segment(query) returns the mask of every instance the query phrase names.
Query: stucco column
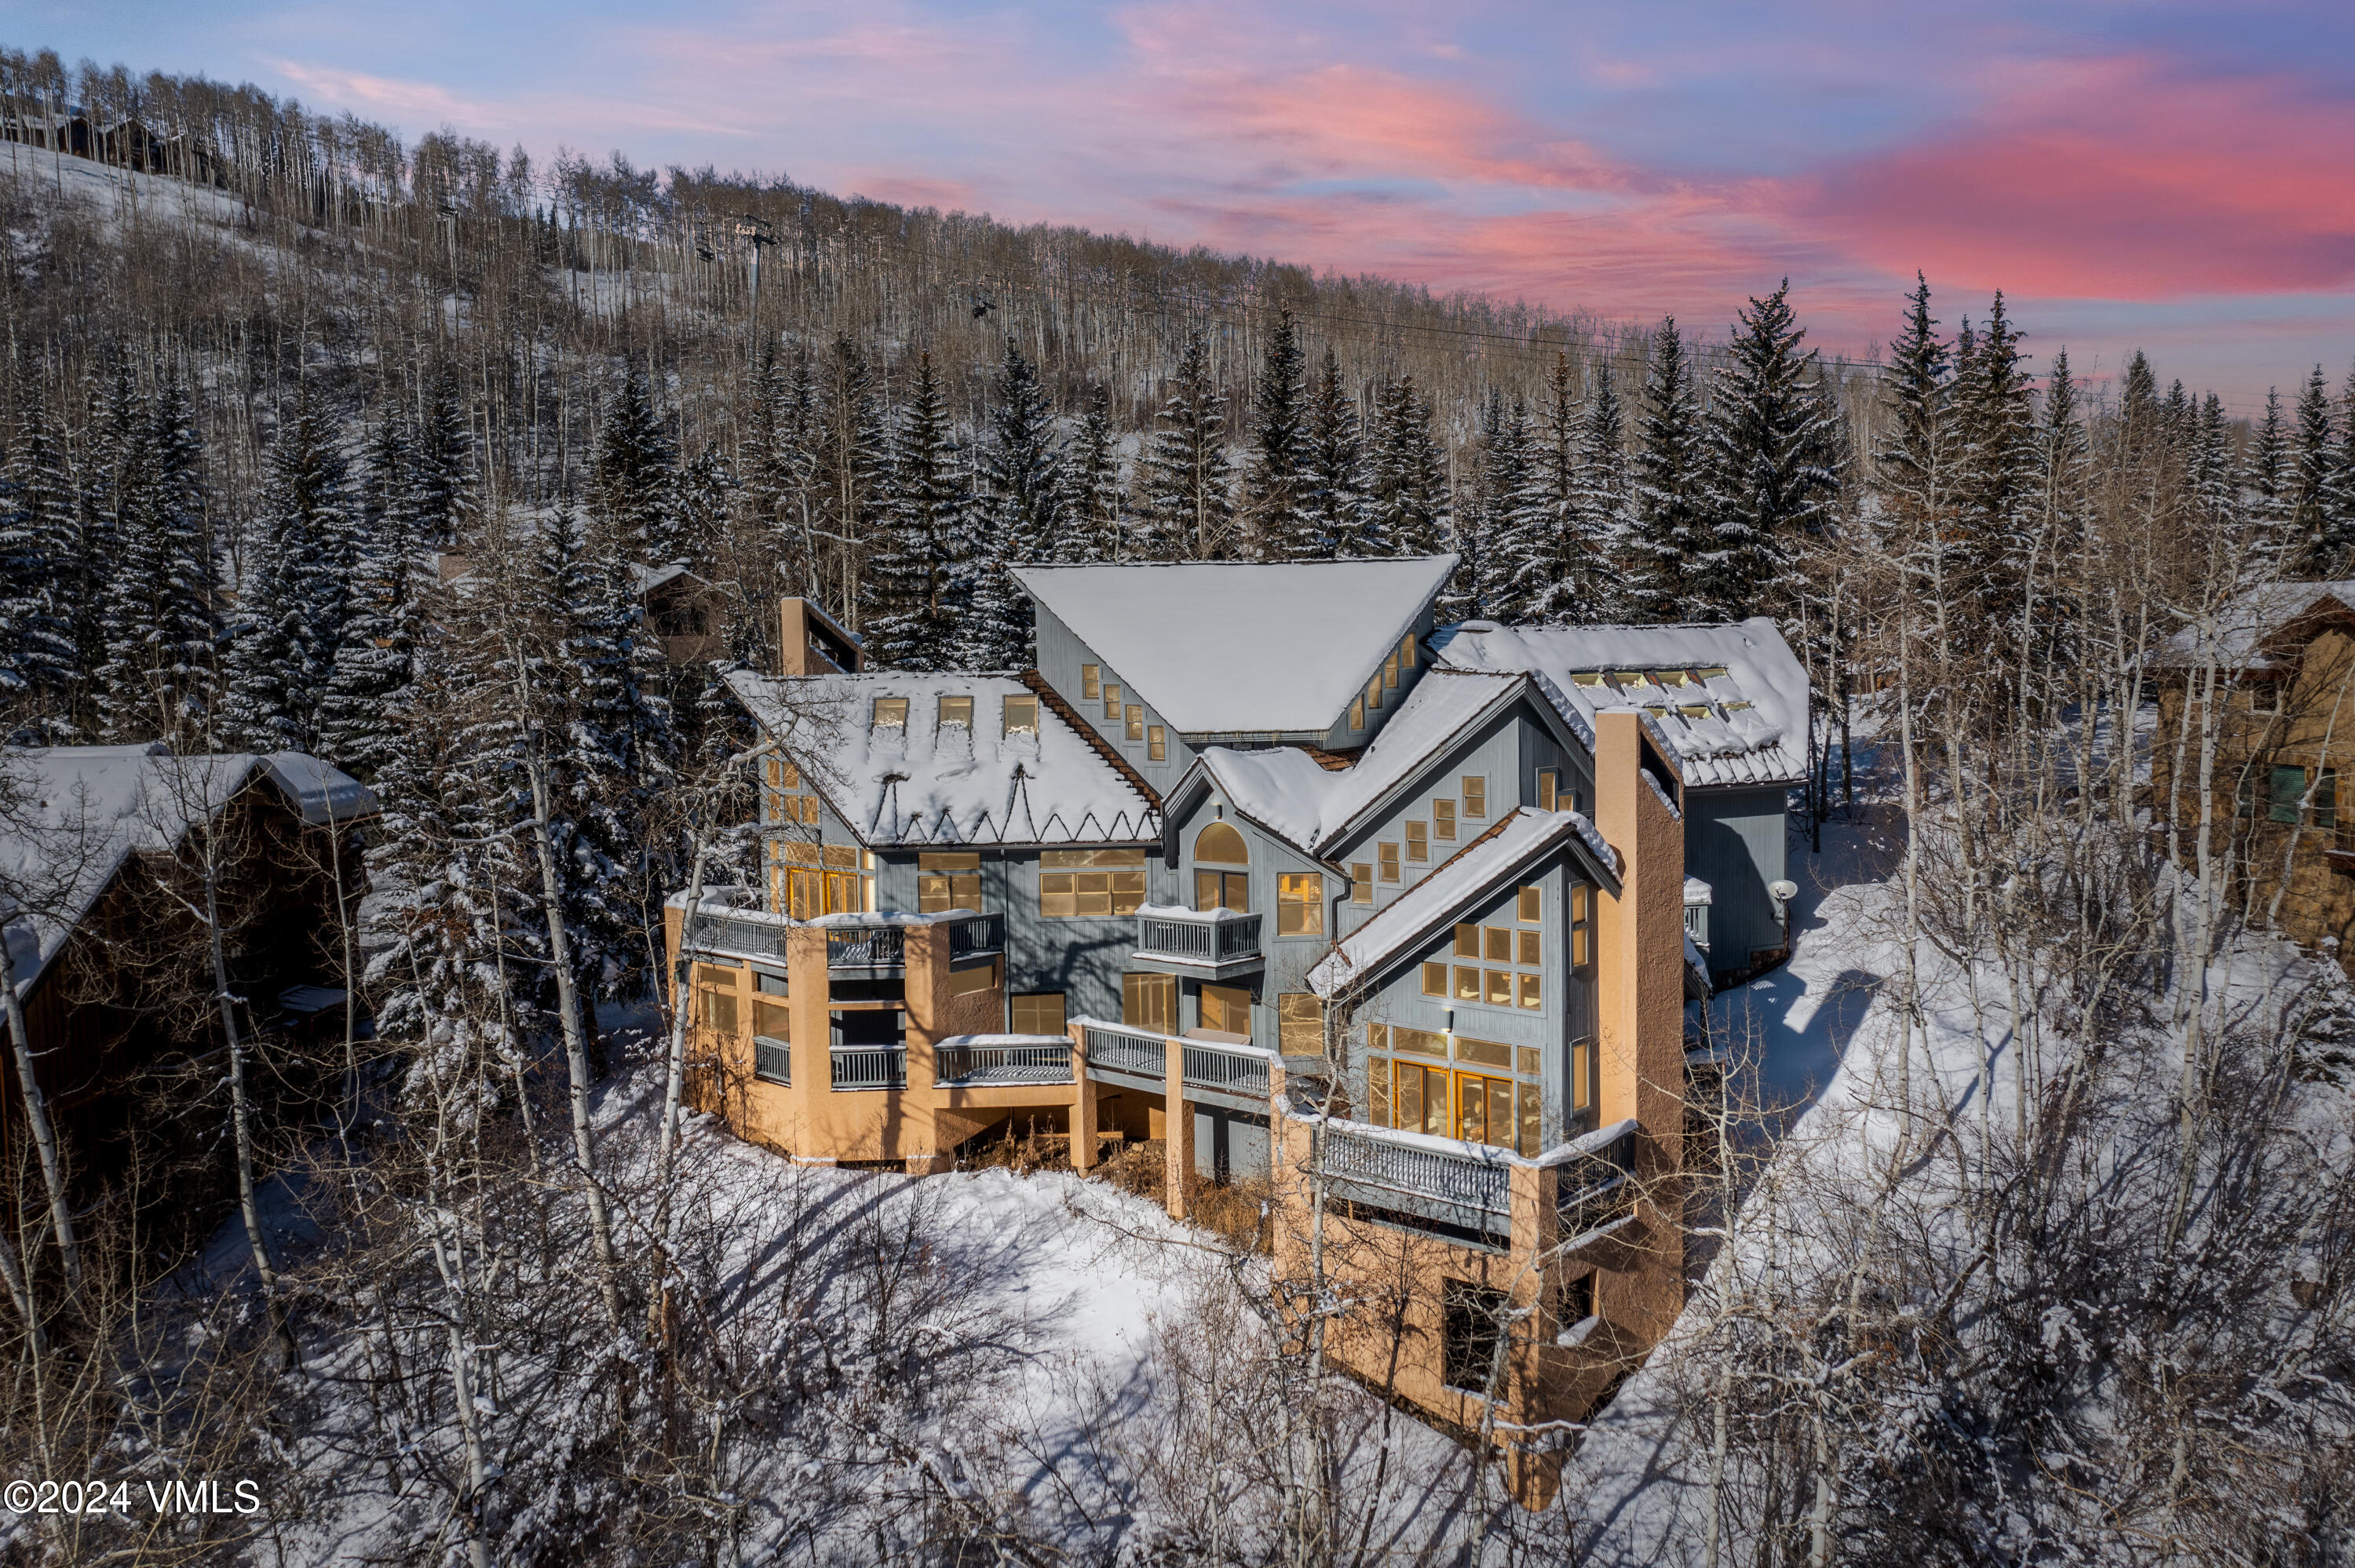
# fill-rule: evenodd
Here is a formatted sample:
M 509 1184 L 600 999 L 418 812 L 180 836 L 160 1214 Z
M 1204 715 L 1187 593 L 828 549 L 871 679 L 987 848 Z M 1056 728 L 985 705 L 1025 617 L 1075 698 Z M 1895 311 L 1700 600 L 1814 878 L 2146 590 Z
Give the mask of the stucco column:
M 1171 1218 L 1186 1220 L 1190 1213 L 1188 1188 L 1194 1173 L 1194 1121 L 1192 1110 L 1186 1097 L 1183 1045 L 1179 1039 L 1168 1038 L 1165 1042 L 1166 1058 L 1165 1093 L 1166 1206 Z
M 1071 1043 L 1071 1061 L 1073 1079 L 1072 1100 L 1070 1115 L 1070 1157 L 1074 1171 L 1083 1173 L 1091 1170 L 1095 1161 L 1099 1135 L 1097 1090 L 1087 1072 L 1085 1027 L 1076 1022 L 1067 1025 Z
M 904 989 L 906 1087 L 897 1095 L 896 1141 L 911 1175 L 925 1175 L 948 1170 L 952 1157 L 938 1147 L 937 1043 L 948 1027 L 949 927 L 945 923 L 904 927 Z
M 826 1120 L 814 1112 L 831 1094 L 831 1012 L 826 937 L 823 928 L 804 926 L 787 928 L 783 943 L 792 1023 L 789 1136 L 791 1153 L 799 1160 L 829 1163 L 841 1157 L 839 1150 L 818 1132 Z

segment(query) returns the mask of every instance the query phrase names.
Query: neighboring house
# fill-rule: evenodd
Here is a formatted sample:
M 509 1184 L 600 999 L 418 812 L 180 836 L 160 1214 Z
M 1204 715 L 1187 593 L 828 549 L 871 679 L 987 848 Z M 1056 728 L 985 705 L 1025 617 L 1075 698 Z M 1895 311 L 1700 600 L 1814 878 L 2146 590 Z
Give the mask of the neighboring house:
M 2296 941 L 2328 952 L 2355 976 L 2355 829 L 2339 795 L 2339 778 L 2355 765 L 2355 580 L 2272 585 L 2244 596 L 2223 614 L 2212 645 L 2191 630 L 2178 633 L 2164 648 L 2155 669 L 2159 718 L 2150 747 L 2152 817 L 2163 828 L 2172 819 L 2180 853 L 2188 860 L 2201 822 L 2200 735 L 2211 712 L 2218 742 L 2208 773 L 2211 854 L 2232 854 L 2254 909 L 2264 912 L 2281 897 L 2275 926 Z
M 941 1167 L 963 1139 L 1009 1118 L 1066 1134 L 1083 1170 L 1108 1137 L 1164 1139 L 1174 1213 L 1196 1177 L 1268 1184 L 1279 1254 L 1293 1262 L 1307 1223 L 1304 1173 L 1323 1171 L 1327 1266 L 1404 1293 L 1380 1335 L 1353 1319 L 1335 1340 L 1344 1365 L 1462 1428 L 1476 1428 L 1500 1315 L 1521 1310 L 1500 1393 L 1513 1424 L 1573 1420 L 1668 1326 L 1682 1298 L 1678 1198 L 1687 1000 L 1708 991 L 1702 957 L 1686 937 L 1689 792 L 1700 769 L 1713 789 L 1774 795 L 1773 861 L 1728 868 L 1728 887 L 1781 877 L 1779 745 L 1728 683 L 1790 700 L 1766 672 L 1783 647 L 1768 627 L 1665 629 L 1710 646 L 1684 662 L 1652 645 L 1625 647 L 1602 668 L 1680 673 L 1710 699 L 1718 734 L 1614 690 L 1580 697 L 1545 630 L 1508 647 L 1493 629 L 1434 627 L 1432 606 L 1455 561 L 1445 557 L 1319 564 L 1031 567 L 1016 573 L 1037 602 L 1039 668 L 1017 673 L 824 673 L 729 678 L 763 735 L 764 886 L 714 891 L 694 918 L 674 899 L 669 936 L 691 963 L 698 1101 L 795 1158 Z M 1515 1457 L 1528 1496 L 1544 1495 L 1552 1467 L 1534 1452 Z
M 206 931 L 201 866 L 210 858 L 225 957 L 241 1029 L 257 1033 L 341 1026 L 341 968 L 326 935 L 337 928 L 336 897 L 354 909 L 367 885 L 351 828 L 378 809 L 367 788 L 319 760 L 298 753 L 175 756 L 154 745 L 6 750 L 0 757 L 8 831 L 0 836 L 0 905 L 9 962 L 44 1094 L 86 1177 L 110 1177 L 138 1122 L 139 1077 L 169 1057 L 202 1058 L 222 1045 Z M 8 1053 L 0 1115 L 0 1159 L 15 1159 L 25 1136 L 13 1051 Z
M 682 563 L 675 562 L 657 567 L 630 565 L 635 596 L 647 627 L 659 640 L 665 660 L 671 664 L 687 664 L 727 657 L 725 595 Z M 472 577 L 472 558 L 463 554 L 444 552 L 432 557 L 436 579 L 444 585 L 463 583 Z M 848 636 L 811 606 L 811 613 L 846 640 Z

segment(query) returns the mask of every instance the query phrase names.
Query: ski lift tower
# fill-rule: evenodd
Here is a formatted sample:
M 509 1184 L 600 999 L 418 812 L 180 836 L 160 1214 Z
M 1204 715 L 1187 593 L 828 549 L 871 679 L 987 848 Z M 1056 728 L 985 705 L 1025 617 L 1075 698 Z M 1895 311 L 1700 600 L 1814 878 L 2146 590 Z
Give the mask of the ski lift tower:
M 748 214 L 739 216 L 734 226 L 734 233 L 751 249 L 752 256 L 751 275 L 750 342 L 751 363 L 756 370 L 759 365 L 761 343 L 759 323 L 761 255 L 763 248 L 776 241 L 768 220 Z

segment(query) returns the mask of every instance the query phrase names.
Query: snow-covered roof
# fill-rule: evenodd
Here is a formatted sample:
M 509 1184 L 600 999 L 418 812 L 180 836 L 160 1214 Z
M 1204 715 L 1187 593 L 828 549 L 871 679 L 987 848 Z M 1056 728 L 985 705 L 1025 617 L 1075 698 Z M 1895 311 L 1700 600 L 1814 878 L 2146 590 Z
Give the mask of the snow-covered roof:
M 1417 620 L 1456 564 L 1452 556 L 1294 563 L 1182 563 L 1017 568 L 1017 580 L 1102 659 L 1110 671 L 1182 734 L 1305 733 L 1327 731 Z
M 137 853 L 172 853 L 195 823 L 220 810 L 259 775 L 272 780 L 306 822 L 315 826 L 372 814 L 378 809 L 372 790 L 327 764 L 303 753 L 173 755 L 160 743 L 121 746 L 8 749 L 0 755 L 0 773 L 23 815 L 0 834 L 0 911 L 29 906 L 29 917 L 12 918 L 5 934 L 20 992 L 28 991 L 129 857 Z
M 1321 854 L 1369 810 L 1518 695 L 1529 692 L 1566 707 L 1524 673 L 1471 672 L 1437 666 L 1409 690 L 1397 711 L 1348 768 L 1329 770 L 1303 750 L 1292 747 L 1243 750 L 1205 747 L 1194 766 L 1213 780 L 1240 812 L 1308 853 Z M 1565 724 L 1591 745 L 1592 732 L 1582 719 L 1565 715 Z
M 2355 580 L 2275 583 L 2251 589 L 2222 609 L 2214 630 L 2215 659 L 2224 671 L 2270 671 L 2286 666 L 2292 651 L 2272 645 L 2277 633 L 2311 615 L 2355 611 Z M 2204 662 L 2209 634 L 2197 625 L 2188 625 L 2169 637 L 2161 647 L 2158 662 L 2175 668 Z
M 739 670 L 727 676 L 731 689 L 765 732 L 794 759 L 807 782 L 868 846 L 905 845 L 1142 843 L 1158 840 L 1160 814 L 1138 786 L 1088 737 L 1062 720 L 1023 683 L 1007 675 L 964 673 L 882 673 L 773 678 Z M 1003 705 L 1007 698 L 1033 701 L 1037 732 L 1005 732 Z M 942 698 L 971 698 L 971 723 L 940 723 Z M 875 725 L 878 698 L 905 700 L 905 724 Z
M 1737 623 L 1626 626 L 1527 626 L 1505 628 L 1476 621 L 1448 629 L 1433 640 L 1444 666 L 1476 670 L 1535 671 L 1547 677 L 1586 718 L 1601 711 L 1636 709 L 1648 713 L 1688 786 L 1787 784 L 1804 779 L 1808 684 L 1804 671 L 1771 619 L 1757 617 Z
M 1466 906 L 1511 881 L 1537 861 L 1565 842 L 1582 842 L 1596 862 L 1614 875 L 1620 871 L 1620 860 L 1586 817 L 1574 811 L 1544 812 L 1534 808 L 1519 808 L 1438 867 L 1342 940 L 1308 973 L 1308 985 L 1319 995 L 1328 998 L 1358 980 L 1374 979 L 1402 953 L 1416 950 L 1437 930 L 1454 924 Z

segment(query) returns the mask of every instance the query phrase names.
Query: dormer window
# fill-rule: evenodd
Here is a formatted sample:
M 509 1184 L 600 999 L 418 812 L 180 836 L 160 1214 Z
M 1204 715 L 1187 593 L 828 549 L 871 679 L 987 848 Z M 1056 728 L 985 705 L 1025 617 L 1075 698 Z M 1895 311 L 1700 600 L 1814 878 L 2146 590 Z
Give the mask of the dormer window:
M 1386 662 L 1383 669 L 1382 677 L 1386 692 L 1395 691 L 1399 685 L 1400 669 L 1400 654 L 1394 652 Z
M 1696 677 L 1704 682 L 1709 680 L 1724 678 L 1729 673 L 1726 667 L 1703 667 L 1696 671 Z
M 1584 688 L 1599 688 L 1604 684 L 1604 679 L 1603 673 L 1595 671 L 1572 673 L 1572 679 L 1574 685 Z
M 1038 699 L 1034 696 L 1007 696 L 1003 701 L 1003 733 L 1007 736 L 1025 734 L 1036 736 L 1039 731 Z
M 1402 638 L 1398 656 L 1401 669 L 1411 670 L 1416 667 L 1416 641 L 1413 632 L 1409 632 Z
M 1378 672 L 1369 681 L 1364 695 L 1367 706 L 1370 709 L 1378 710 L 1381 705 L 1383 698 L 1383 685 L 1381 674 Z
M 1365 728 L 1366 717 L 1366 709 L 1362 695 L 1353 700 L 1348 717 L 1348 724 L 1351 731 L 1361 731 Z
M 889 727 L 905 728 L 908 717 L 909 702 L 906 697 L 876 697 L 872 705 L 872 726 L 877 728 Z
M 940 726 L 961 726 L 971 728 L 973 716 L 973 698 L 969 695 L 944 695 L 938 698 L 938 722 Z

